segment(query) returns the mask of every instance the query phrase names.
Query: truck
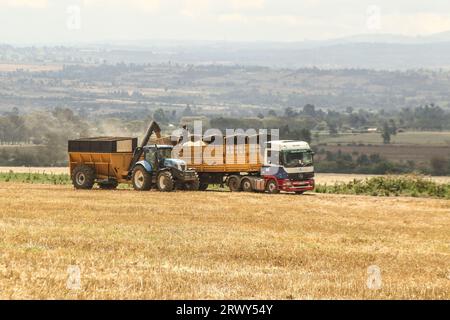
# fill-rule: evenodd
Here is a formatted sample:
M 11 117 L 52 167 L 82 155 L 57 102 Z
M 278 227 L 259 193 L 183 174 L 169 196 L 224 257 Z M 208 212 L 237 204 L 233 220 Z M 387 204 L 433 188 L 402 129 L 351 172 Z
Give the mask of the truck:
M 184 160 L 171 158 L 173 145 L 147 145 L 154 132 L 159 139 L 161 130 L 158 124 L 152 121 L 140 146 L 137 146 L 137 138 L 125 137 L 95 137 L 72 140 L 68 142 L 69 166 L 72 183 L 76 189 L 92 189 L 96 182 L 101 189 L 116 189 L 119 183 L 126 183 L 131 184 L 135 190 L 142 191 L 149 190 L 156 187 L 160 191 L 169 192 L 177 189 L 190 190 L 199 190 L 199 178 L 195 170 L 188 167 Z
M 239 140 L 244 142 L 240 144 L 235 136 L 223 137 L 223 147 L 216 150 L 220 155 L 220 161 L 211 161 L 209 153 L 213 155 L 215 151 L 204 153 L 209 144 L 204 139 L 198 143 L 192 143 L 192 141 L 179 141 L 179 152 L 173 156 L 185 160 L 189 168 L 195 169 L 199 177 L 200 184 L 199 189 L 206 190 L 210 184 L 226 185 L 233 192 L 264 192 L 275 194 L 281 191 L 302 194 L 306 191 L 314 190 L 315 185 L 314 178 L 313 152 L 308 143 L 303 141 L 285 140 L 265 141 L 258 139 L 249 139 L 249 137 Z M 258 150 L 256 157 L 251 159 L 250 150 Z M 182 154 L 187 148 L 191 148 L 189 157 Z M 233 143 L 227 144 L 228 139 L 233 139 Z M 236 160 L 240 157 L 240 162 Z

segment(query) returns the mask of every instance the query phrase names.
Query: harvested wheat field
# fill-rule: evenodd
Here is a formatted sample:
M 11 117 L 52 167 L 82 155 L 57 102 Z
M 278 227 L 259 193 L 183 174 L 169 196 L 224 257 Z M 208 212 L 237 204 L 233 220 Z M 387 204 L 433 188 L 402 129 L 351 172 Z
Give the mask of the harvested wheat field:
M 314 194 L 300 196 L 252 194 L 208 191 L 167 193 L 124 191 L 75 191 L 69 186 L 2 183 L 0 187 L 0 299 L 55 299 L 198 299 L 202 298 L 251 299 L 373 298 L 450 299 L 450 201 L 432 199 L 375 197 Z M 371 265 L 379 266 L 381 273 L 381 288 L 376 291 L 367 287 L 368 269 Z M 81 289 L 67 289 L 69 265 L 79 266 L 81 273 Z

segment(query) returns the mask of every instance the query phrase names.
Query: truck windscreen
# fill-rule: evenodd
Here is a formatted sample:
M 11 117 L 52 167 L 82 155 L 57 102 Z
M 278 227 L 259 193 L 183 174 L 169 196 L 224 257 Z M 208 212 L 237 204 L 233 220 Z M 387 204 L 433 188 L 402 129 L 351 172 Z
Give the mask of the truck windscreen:
M 289 167 L 310 166 L 313 164 L 313 155 L 311 151 L 307 150 L 287 150 L 281 152 L 281 159 L 282 163 L 285 167 Z

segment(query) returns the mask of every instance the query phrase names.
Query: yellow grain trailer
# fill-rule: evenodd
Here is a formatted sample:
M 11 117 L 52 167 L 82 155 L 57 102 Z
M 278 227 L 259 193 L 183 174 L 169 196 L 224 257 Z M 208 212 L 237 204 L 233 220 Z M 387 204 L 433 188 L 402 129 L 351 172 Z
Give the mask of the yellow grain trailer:
M 133 157 L 133 153 L 137 146 L 137 138 L 123 137 L 97 137 L 93 138 L 88 138 L 73 140 L 69 141 L 69 161 L 70 173 L 75 187 L 84 188 L 91 188 L 96 181 L 101 188 L 108 189 L 117 187 L 117 183 L 125 183 L 129 181 L 129 167 Z

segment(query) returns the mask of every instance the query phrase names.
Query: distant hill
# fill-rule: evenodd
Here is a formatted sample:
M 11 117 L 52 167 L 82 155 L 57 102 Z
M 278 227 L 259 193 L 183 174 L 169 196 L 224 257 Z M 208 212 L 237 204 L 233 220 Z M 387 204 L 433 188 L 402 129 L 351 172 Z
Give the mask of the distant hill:
M 365 34 L 323 41 L 283 42 L 238 42 L 216 41 L 174 41 L 148 40 L 92 44 L 75 47 L 45 47 L 45 51 L 32 47 L 26 47 L 14 48 L 10 46 L 0 45 L 0 62 L 11 61 L 11 57 L 20 57 L 20 61 L 38 61 L 70 63 L 75 62 L 97 62 L 117 63 L 121 62 L 132 63 L 160 63 L 170 61 L 174 63 L 195 64 L 256 65 L 274 67 L 291 68 L 312 67 L 337 69 L 342 68 L 356 68 L 393 70 L 450 68 L 450 31 L 430 35 L 413 37 L 389 34 Z
M 389 34 L 365 34 L 324 41 L 282 42 L 220 42 L 216 41 L 192 42 L 159 42 L 149 41 L 133 42 L 134 49 L 130 47 L 130 43 L 110 48 L 110 58 L 114 59 L 119 51 L 122 59 L 124 54 L 123 49 L 127 47 L 130 52 L 129 59 L 133 60 L 131 52 L 140 48 L 138 55 L 142 56 L 142 50 L 151 50 L 151 54 L 147 55 L 148 61 L 168 61 L 197 64 L 202 63 L 236 64 L 294 68 L 307 67 L 332 68 L 344 68 L 393 69 L 450 68 L 450 31 L 426 36 L 410 37 L 406 36 Z

